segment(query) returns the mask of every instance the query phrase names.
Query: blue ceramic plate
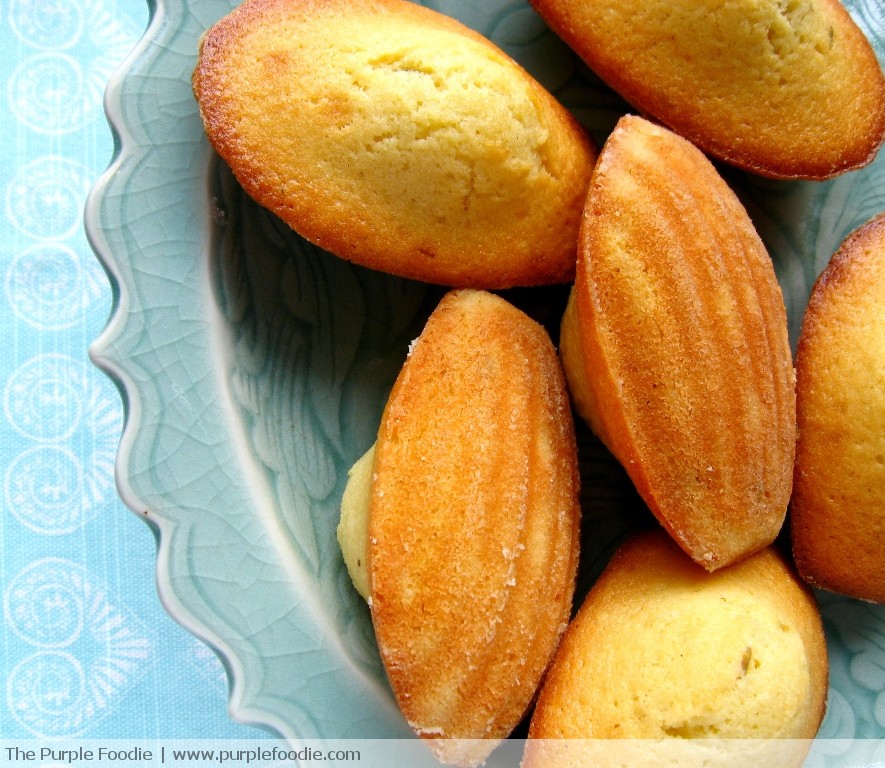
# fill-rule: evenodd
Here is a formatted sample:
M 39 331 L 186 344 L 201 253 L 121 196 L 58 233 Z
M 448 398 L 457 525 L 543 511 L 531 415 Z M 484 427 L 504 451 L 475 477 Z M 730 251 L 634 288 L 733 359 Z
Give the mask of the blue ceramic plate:
M 354 267 L 307 244 L 245 196 L 207 144 L 189 84 L 201 33 L 236 4 L 234 0 L 158 0 L 145 38 L 110 84 L 106 102 L 120 151 L 90 197 L 86 224 L 96 251 L 110 274 L 116 300 L 109 326 L 93 347 L 94 360 L 118 383 L 126 406 L 126 424 L 116 467 L 124 501 L 156 530 L 158 542 L 157 566 L 161 597 L 170 614 L 213 647 L 227 666 L 232 683 L 230 709 L 236 719 L 262 726 L 287 738 L 364 738 L 408 735 L 381 669 L 366 606 L 352 589 L 336 545 L 335 528 L 347 469 L 373 441 L 386 393 L 441 290 Z M 794 342 L 812 282 L 847 233 L 885 208 L 885 152 L 872 166 L 825 183 L 770 181 L 728 170 L 723 171 L 745 203 L 771 253 L 785 294 Z M 437 0 L 429 4 L 481 31 L 514 56 L 570 108 L 601 144 L 626 106 L 574 59 L 523 0 Z M 881 738 L 885 732 L 885 609 L 820 593 L 831 655 L 829 710 L 820 735 L 832 739 Z M 623 473 L 592 437 L 582 433 L 584 494 L 595 519 L 586 521 L 580 589 L 585 590 L 616 543 L 642 513 Z M 850 0 L 848 7 L 885 59 L 885 12 L 879 0 Z M 563 290 L 513 291 L 512 299 L 555 327 Z M 830 752 L 850 748 L 835 741 Z

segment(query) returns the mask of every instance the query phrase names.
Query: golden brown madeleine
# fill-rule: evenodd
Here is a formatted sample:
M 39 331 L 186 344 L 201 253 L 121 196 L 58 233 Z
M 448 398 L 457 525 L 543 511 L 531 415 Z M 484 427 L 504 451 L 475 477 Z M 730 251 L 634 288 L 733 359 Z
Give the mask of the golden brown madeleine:
M 786 178 L 826 178 L 871 162 L 885 135 L 885 80 L 871 45 L 838 0 L 737 0 L 731 3 L 702 0 L 531 0 L 548 22 L 602 78 L 642 112 L 650 115 L 716 157 L 762 175 Z
M 638 533 L 620 548 L 588 595 L 566 633 L 546 677 L 531 720 L 525 768 L 588 764 L 580 761 L 563 762 L 563 756 L 596 755 L 595 767 L 626 764 L 621 761 L 607 763 L 604 758 L 625 754 L 630 745 L 556 742 L 552 740 L 642 739 L 662 742 L 642 744 L 642 750 L 663 759 L 639 762 L 644 765 L 800 765 L 809 743 L 778 744 L 776 740 L 810 740 L 816 734 L 824 713 L 828 681 L 827 651 L 820 614 L 811 591 L 776 550 L 771 547 L 712 575 L 693 563 L 661 530 Z M 781 762 L 735 762 L 728 759 L 746 750 L 759 756 L 780 755 Z M 726 741 L 711 744 L 709 740 L 768 740 L 748 745 Z
M 641 118 L 623 117 L 603 148 L 589 191 L 581 232 L 576 282 L 562 326 L 561 350 L 567 378 L 579 412 L 626 469 L 649 508 L 685 550 L 708 570 L 719 568 L 771 543 L 783 524 L 790 492 L 795 445 L 794 375 L 783 300 L 771 262 L 743 207 L 703 154 L 684 139 Z
M 440 760 L 462 764 L 479 763 L 515 726 L 526 711 L 569 618 L 576 575 L 579 523 L 577 460 L 573 421 L 556 353 L 544 329 L 501 298 L 483 291 L 449 292 L 431 316 L 398 377 L 383 416 L 376 445 L 370 514 L 368 563 L 371 611 L 381 656 L 399 706 L 413 729 L 428 740 Z
M 309 240 L 343 258 L 380 270 L 444 285 L 491 288 L 571 281 L 581 208 L 596 149 L 568 111 L 520 67 L 489 41 L 449 17 L 403 0 L 247 0 L 205 34 L 192 81 L 208 137 L 247 192 Z
M 885 604 L 885 366 L 885 212 L 850 234 L 820 275 L 811 294 L 797 348 L 797 395 L 798 437 L 794 491 L 790 515 L 794 554 L 800 574 L 815 586 Z

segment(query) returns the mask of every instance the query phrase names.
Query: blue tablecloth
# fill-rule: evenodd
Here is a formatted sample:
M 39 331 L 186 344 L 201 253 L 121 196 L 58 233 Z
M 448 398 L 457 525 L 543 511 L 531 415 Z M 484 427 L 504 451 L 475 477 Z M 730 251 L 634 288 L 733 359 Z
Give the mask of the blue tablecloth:
M 226 712 L 227 681 L 216 656 L 164 614 L 154 586 L 155 547 L 152 533 L 116 496 L 112 467 L 122 422 L 122 404 L 114 385 L 88 361 L 88 346 L 104 327 L 112 301 L 110 286 L 85 237 L 81 214 L 88 190 L 111 160 L 114 143 L 101 106 L 106 80 L 141 36 L 149 17 L 146 0 L 8 0 L 0 5 L 0 38 L 5 96 L 0 102 L 3 150 L 0 168 L 4 207 L 0 325 L 3 340 L 0 358 L 2 509 L 0 520 L 0 739 L 77 736 L 90 739 L 251 738 L 260 731 L 231 721 Z

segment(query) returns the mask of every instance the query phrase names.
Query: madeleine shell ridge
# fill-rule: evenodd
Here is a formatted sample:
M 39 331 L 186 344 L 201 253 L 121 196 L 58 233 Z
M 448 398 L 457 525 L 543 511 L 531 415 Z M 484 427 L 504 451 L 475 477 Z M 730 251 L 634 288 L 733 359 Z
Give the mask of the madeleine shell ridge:
M 586 133 L 564 107 L 518 64 L 487 39 L 452 18 L 405 0 L 370 0 L 358 4 L 343 0 L 248 0 L 206 32 L 192 81 L 207 135 L 245 190 L 308 240 L 342 258 L 378 270 L 428 282 L 457 287 L 494 288 L 567 282 L 573 279 L 576 238 L 582 204 L 597 151 Z
M 565 385 L 552 344 L 543 328 L 501 298 L 480 291 L 456 291 L 445 296 L 415 343 L 393 389 L 378 433 L 369 524 L 369 576 L 372 616 L 381 655 L 396 699 L 406 719 L 443 760 L 469 764 L 480 762 L 524 715 L 569 618 L 577 568 L 579 515 L 577 458 L 574 431 Z
M 700 150 L 668 130 L 635 116 L 623 117 L 603 148 L 590 188 L 582 224 L 576 282 L 563 327 L 564 367 L 580 413 L 623 465 L 653 514 L 698 563 L 712 571 L 771 543 L 783 524 L 791 487 L 796 432 L 794 374 L 783 299 L 770 258 L 739 201 Z

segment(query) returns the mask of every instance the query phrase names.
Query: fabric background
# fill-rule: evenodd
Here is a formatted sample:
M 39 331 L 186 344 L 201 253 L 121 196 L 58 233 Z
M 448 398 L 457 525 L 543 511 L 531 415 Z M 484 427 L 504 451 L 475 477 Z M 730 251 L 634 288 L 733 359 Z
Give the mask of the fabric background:
M 0 738 L 62 737 L 107 738 L 251 738 L 262 733 L 229 720 L 225 708 L 227 684 L 223 668 L 211 651 L 166 616 L 154 590 L 154 543 L 150 529 L 123 505 L 114 491 L 113 462 L 122 422 L 121 398 L 110 380 L 89 362 L 88 347 L 107 321 L 111 299 L 109 284 L 88 243 L 81 222 L 87 192 L 112 159 L 113 139 L 101 106 L 106 82 L 143 33 L 149 15 L 146 0 L 0 0 L 0 66 L 6 87 L 0 99 L 0 187 L 4 208 L 0 262 L 2 293 L 0 297 L 0 483 Z

